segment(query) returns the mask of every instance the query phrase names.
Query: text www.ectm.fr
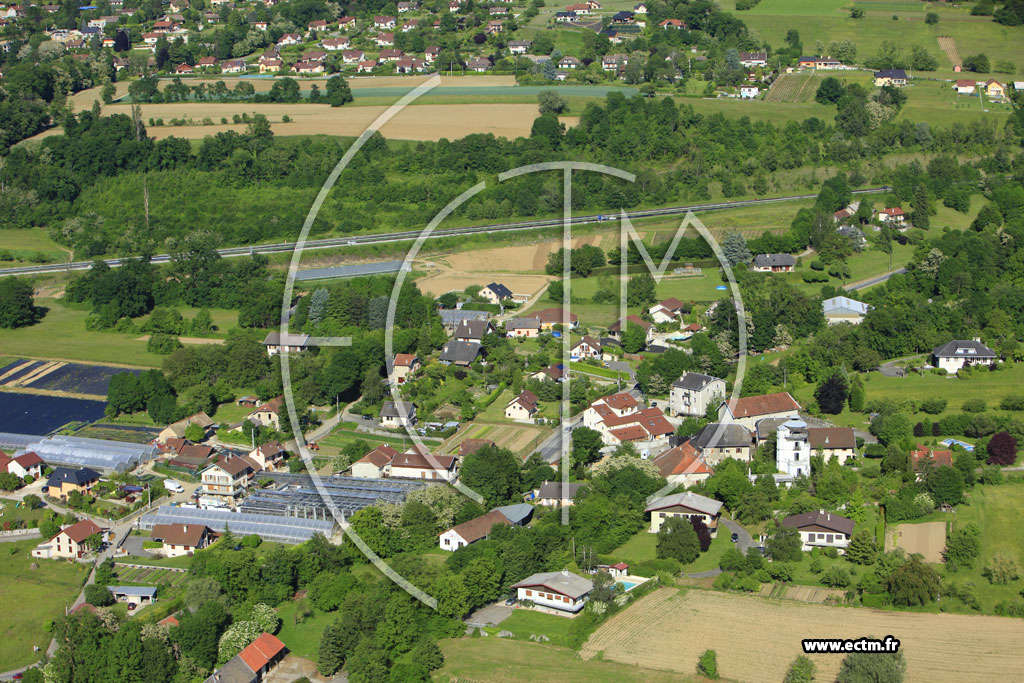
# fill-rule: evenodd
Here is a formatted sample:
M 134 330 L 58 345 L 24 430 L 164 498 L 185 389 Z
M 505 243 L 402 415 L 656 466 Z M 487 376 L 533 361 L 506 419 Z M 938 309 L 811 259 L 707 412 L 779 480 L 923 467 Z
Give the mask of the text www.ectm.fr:
M 899 651 L 900 641 L 890 635 L 882 639 L 861 638 L 855 639 L 805 639 L 801 641 L 805 653 L 849 653 L 858 652 L 881 653 L 893 653 Z

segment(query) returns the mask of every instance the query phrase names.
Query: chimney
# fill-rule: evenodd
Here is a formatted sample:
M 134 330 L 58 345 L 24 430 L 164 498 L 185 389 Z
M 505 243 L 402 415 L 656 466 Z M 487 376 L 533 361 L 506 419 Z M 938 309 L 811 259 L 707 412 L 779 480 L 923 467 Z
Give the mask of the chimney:
M 567 569 L 563 569 L 561 572 L 563 576 L 568 576 L 569 574 L 568 570 Z

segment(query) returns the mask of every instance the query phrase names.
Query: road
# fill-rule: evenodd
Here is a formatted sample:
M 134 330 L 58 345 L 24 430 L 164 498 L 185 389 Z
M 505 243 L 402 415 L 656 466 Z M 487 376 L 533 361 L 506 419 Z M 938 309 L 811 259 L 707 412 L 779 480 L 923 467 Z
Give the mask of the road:
M 907 272 L 905 268 L 901 268 L 855 283 L 851 283 L 843 286 L 843 289 L 847 291 L 854 291 L 866 288 L 885 281 L 895 274 L 902 274 Z
M 565 421 L 559 428 L 554 430 L 546 440 L 542 442 L 534 452 L 539 453 L 542 459 L 549 464 L 554 465 L 557 471 L 561 455 L 561 438 L 563 430 L 570 432 L 576 426 L 582 423 L 582 413 L 578 416 Z
M 709 211 L 777 203 L 799 200 L 815 199 L 817 195 L 806 194 L 789 196 L 640 210 L 625 213 L 631 219 L 679 215 L 689 212 Z M 307 240 L 303 246 L 304 250 L 328 249 L 349 246 L 409 241 L 420 237 L 422 230 L 383 234 Z M 431 235 L 430 239 L 472 234 L 521 231 L 563 226 L 563 218 L 435 230 Z M 79 261 L 70 263 L 15 267 L 0 269 L 0 276 L 52 273 L 85 270 L 91 267 L 93 261 Z M 294 251 L 296 242 L 281 242 L 268 244 L 225 248 L 217 250 L 222 257 L 230 257 Z M 616 220 L 617 216 L 613 214 L 595 214 L 570 218 L 571 224 L 585 224 Z M 882 187 L 854 191 L 854 195 L 888 191 L 888 187 Z M 151 257 L 152 263 L 165 263 L 171 260 L 169 253 Z M 131 259 L 116 258 L 105 260 L 109 266 L 116 267 Z

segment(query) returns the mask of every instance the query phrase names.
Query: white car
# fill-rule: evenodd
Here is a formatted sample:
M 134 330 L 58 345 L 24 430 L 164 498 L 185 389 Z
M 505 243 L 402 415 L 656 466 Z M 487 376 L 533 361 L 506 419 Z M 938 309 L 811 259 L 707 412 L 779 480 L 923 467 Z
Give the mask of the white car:
M 169 491 L 176 493 L 180 493 L 184 491 L 184 488 L 181 483 L 175 480 L 171 479 L 164 479 L 164 488 Z

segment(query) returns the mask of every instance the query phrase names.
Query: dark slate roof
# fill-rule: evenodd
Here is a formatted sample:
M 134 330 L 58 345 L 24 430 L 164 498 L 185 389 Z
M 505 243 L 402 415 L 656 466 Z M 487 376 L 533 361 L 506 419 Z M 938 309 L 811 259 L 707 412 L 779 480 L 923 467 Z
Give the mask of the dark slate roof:
M 795 266 L 796 260 L 791 254 L 759 254 L 754 257 L 754 265 L 758 267 L 790 267 Z
M 789 417 L 784 417 L 780 418 L 766 418 L 759 420 L 756 424 L 756 433 L 758 439 L 767 439 L 772 433 L 777 431 L 779 427 L 790 419 Z
M 721 448 L 742 447 L 751 445 L 751 434 L 745 427 L 737 424 L 711 423 L 704 427 L 691 438 L 691 443 L 700 449 L 711 448 Z
M 787 517 L 782 520 L 782 525 L 799 529 L 810 526 L 817 526 L 851 536 L 854 528 L 854 521 L 839 515 L 819 510 L 814 511 Z
M 874 73 L 874 78 L 880 78 L 901 79 L 906 80 L 907 78 L 906 72 L 902 69 L 884 69 Z
M 481 344 L 476 342 L 450 341 L 443 347 L 439 359 L 444 362 L 461 363 L 471 363 L 476 359 L 480 352 L 481 348 Z
M 990 358 L 994 359 L 997 355 L 994 351 L 979 341 L 973 340 L 953 340 L 937 347 L 933 351 L 933 355 L 942 358 Z
M 461 320 L 458 324 L 455 330 L 455 336 L 478 340 L 483 338 L 486 334 L 489 323 L 485 320 Z
M 403 416 L 395 402 L 391 401 L 387 401 L 382 405 L 381 414 L 382 417 L 398 417 Z M 406 410 L 405 418 L 411 416 L 415 405 L 411 402 L 405 401 L 403 403 Z
M 456 309 L 442 309 L 438 311 L 443 324 L 448 325 L 455 325 L 464 320 L 488 320 L 490 316 L 489 312 L 483 311 Z
M 540 488 L 538 498 L 543 499 L 557 499 L 566 498 L 571 500 L 575 498 L 583 484 L 582 482 L 571 482 L 564 484 L 564 495 L 561 494 L 562 490 L 562 482 L 544 482 Z
M 537 318 L 514 318 L 507 321 L 505 327 L 507 331 L 510 331 L 518 329 L 526 329 L 539 330 L 541 323 Z
M 511 298 L 513 294 L 507 287 L 502 284 L 492 282 L 486 287 L 500 298 Z
M 53 471 L 48 480 L 47 486 L 59 486 L 65 482 L 81 486 L 91 481 L 98 480 L 100 476 L 98 472 L 88 468 L 76 469 L 75 470 L 64 467 L 58 467 Z
M 684 389 L 700 391 L 712 382 L 717 381 L 718 378 L 695 372 L 686 372 L 671 384 L 671 386 Z

